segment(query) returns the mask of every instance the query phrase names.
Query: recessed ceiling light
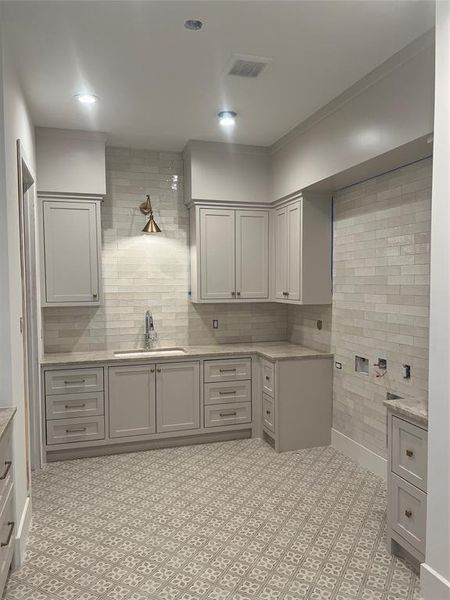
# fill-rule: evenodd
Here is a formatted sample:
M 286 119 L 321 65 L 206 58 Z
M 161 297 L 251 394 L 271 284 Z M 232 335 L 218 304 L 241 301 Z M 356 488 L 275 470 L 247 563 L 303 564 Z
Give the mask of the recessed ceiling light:
M 92 94 L 78 94 L 74 96 L 80 103 L 85 104 L 94 104 L 98 101 L 98 97 Z
M 225 126 L 233 126 L 235 123 L 235 119 L 237 115 L 237 113 L 233 111 L 222 111 L 218 113 L 219 121 L 220 125 Z
M 197 31 L 201 29 L 203 25 L 203 22 L 199 20 L 186 20 L 183 26 L 187 29 Z

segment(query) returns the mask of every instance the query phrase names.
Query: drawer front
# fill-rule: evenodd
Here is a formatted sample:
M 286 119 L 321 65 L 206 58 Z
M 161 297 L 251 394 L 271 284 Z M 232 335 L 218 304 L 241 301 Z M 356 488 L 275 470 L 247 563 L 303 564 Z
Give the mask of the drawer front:
M 204 366 L 204 379 L 205 383 L 237 380 L 251 380 L 251 359 L 247 358 L 248 359 L 230 359 L 205 361 Z
M 275 387 L 274 383 L 275 377 L 275 365 L 268 361 L 262 360 L 262 370 L 261 368 L 262 375 L 262 389 L 264 393 L 274 398 L 274 393 Z
M 56 371 L 45 371 L 45 387 L 46 395 L 78 393 L 98 391 L 103 391 L 103 368 L 94 368 L 90 369 L 76 369 Z
M 205 405 L 216 404 L 220 404 L 234 402 L 251 402 L 251 381 L 235 381 L 237 382 L 219 383 L 208 383 L 204 385 L 204 401 Z
M 426 513 L 426 494 L 394 474 L 391 474 L 391 490 L 392 494 L 390 499 L 392 515 L 392 526 L 395 531 L 410 543 L 423 554 L 425 553 Z
M 13 468 L 12 445 L 12 427 L 9 425 L 0 442 L 0 513 L 4 506 L 11 486 L 13 482 Z
M 10 485 L 8 492 L 8 495 L 5 506 L 0 514 L 0 590 L 3 590 L 9 571 L 14 551 L 15 539 L 17 531 L 17 526 L 15 522 L 14 507 L 14 496 L 13 489 Z
M 391 467 L 393 472 L 402 477 L 423 491 L 427 491 L 427 431 L 408 422 L 394 416 L 392 419 Z
M 48 445 L 90 441 L 104 439 L 104 417 L 92 417 L 86 418 L 63 419 L 51 421 L 47 421 L 47 443 Z
M 103 392 L 92 392 L 88 393 L 53 395 L 46 397 L 46 418 L 49 420 L 66 418 L 73 418 L 85 416 L 96 416 L 104 414 L 104 397 Z
M 241 403 L 232 403 L 217 405 L 209 405 L 205 406 L 205 428 L 231 425 L 238 425 L 242 423 L 251 423 L 251 403 L 247 402 Z
M 274 403 L 273 399 L 269 396 L 263 393 L 263 426 L 272 432 L 275 432 L 275 416 Z

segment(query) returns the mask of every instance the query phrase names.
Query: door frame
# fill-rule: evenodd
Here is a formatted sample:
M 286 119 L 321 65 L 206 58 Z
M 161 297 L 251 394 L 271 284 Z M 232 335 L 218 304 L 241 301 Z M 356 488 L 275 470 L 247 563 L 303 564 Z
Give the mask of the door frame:
M 31 493 L 31 470 L 42 468 L 43 462 L 42 433 L 41 427 L 40 376 L 39 362 L 40 352 L 40 327 L 41 323 L 39 283 L 39 261 L 37 257 L 37 220 L 35 178 L 30 167 L 30 162 L 26 159 L 21 140 L 17 139 L 16 144 L 17 154 L 19 227 L 20 243 L 20 261 L 22 292 L 22 313 L 21 330 L 23 338 L 24 376 L 25 417 L 27 452 L 27 476 L 28 492 Z

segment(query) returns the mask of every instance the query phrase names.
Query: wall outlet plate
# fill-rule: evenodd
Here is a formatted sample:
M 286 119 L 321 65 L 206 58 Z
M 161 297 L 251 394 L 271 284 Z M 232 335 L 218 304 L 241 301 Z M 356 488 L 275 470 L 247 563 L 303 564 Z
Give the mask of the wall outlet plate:
M 342 370 L 343 367 L 341 362 L 337 361 L 335 361 L 335 368 L 341 370 Z

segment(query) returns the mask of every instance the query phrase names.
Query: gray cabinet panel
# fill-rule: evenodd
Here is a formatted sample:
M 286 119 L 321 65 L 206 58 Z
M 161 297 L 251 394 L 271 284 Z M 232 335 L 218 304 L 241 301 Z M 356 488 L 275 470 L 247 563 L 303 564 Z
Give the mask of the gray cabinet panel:
M 156 392 L 157 402 L 156 408 L 157 418 L 157 433 L 196 429 L 200 428 L 200 405 L 199 382 L 199 362 L 182 362 L 178 363 L 157 364 Z
M 116 438 L 150 434 L 155 432 L 155 365 L 109 367 L 109 404 L 110 438 Z

